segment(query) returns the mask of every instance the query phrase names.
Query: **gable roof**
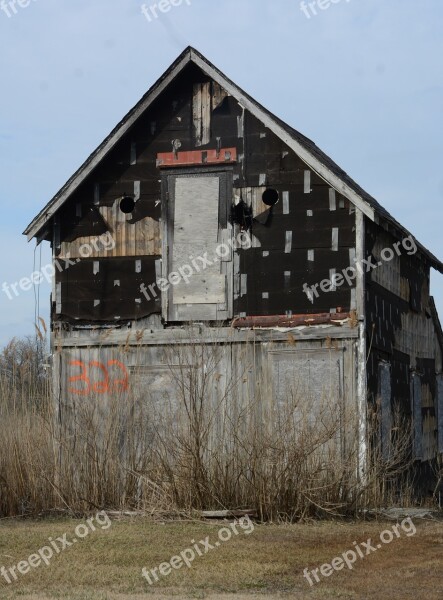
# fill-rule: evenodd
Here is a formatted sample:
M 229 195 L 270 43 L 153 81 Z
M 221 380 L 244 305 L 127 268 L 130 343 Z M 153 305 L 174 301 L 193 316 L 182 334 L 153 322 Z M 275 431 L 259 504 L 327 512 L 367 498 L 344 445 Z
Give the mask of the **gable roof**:
M 271 113 L 229 79 L 200 53 L 192 47 L 187 47 L 170 67 L 131 110 L 32 221 L 24 231 L 29 240 L 39 235 L 54 215 L 71 195 L 93 170 L 107 155 L 137 120 L 187 65 L 192 62 L 196 65 L 209 77 L 220 85 L 245 108 L 281 139 L 315 172 L 333 188 L 349 200 L 370 219 L 381 224 L 397 236 L 406 237 L 412 234 L 400 224 L 370 195 L 362 188 L 312 141 Z M 443 263 L 415 239 L 418 247 L 433 267 L 443 273 Z

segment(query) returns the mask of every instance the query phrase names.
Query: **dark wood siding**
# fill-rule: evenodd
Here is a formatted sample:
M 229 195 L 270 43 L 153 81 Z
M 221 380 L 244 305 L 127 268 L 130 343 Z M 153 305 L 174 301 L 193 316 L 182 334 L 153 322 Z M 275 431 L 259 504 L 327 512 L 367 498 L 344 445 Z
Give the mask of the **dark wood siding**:
M 437 455 L 437 410 L 436 373 L 441 372 L 441 349 L 431 308 L 429 289 L 430 268 L 418 249 L 415 253 L 409 243 L 405 243 L 375 224 L 366 220 L 366 256 L 379 266 L 366 274 L 366 311 L 368 356 L 368 399 L 375 404 L 379 382 L 377 372 L 380 361 L 389 361 L 392 371 L 392 408 L 398 407 L 405 418 L 414 418 L 413 385 L 420 386 L 422 442 L 422 460 L 429 460 Z M 390 261 L 382 261 L 382 249 L 394 248 L 395 243 L 400 245 Z
M 107 288 L 97 284 L 98 279 L 87 277 L 87 266 L 57 274 L 57 283 L 61 285 L 61 310 L 54 316 L 60 320 L 116 320 L 145 316 L 153 310 L 161 311 L 161 305 L 135 302 L 140 296 L 138 275 L 127 269 L 125 261 L 141 257 L 150 265 L 148 285 L 155 281 L 154 263 L 161 258 L 161 172 L 156 163 L 157 154 L 178 149 L 183 152 L 199 149 L 236 148 L 238 159 L 233 168 L 234 203 L 243 201 L 252 214 L 248 222 L 253 238 L 253 248 L 240 250 L 235 276 L 240 283 L 234 298 L 234 316 L 297 314 L 328 312 L 339 307 L 346 311 L 354 308 L 350 286 L 346 284 L 328 293 L 321 292 L 311 301 L 303 290 L 303 284 L 314 285 L 330 277 L 330 269 L 340 271 L 348 266 L 355 243 L 355 213 L 352 205 L 337 193 L 332 200 L 329 186 L 307 168 L 298 156 L 254 117 L 192 65 L 185 70 L 134 126 L 64 206 L 58 216 L 60 245 L 56 242 L 55 257 L 61 259 L 68 255 L 78 258 L 81 245 L 104 232 L 112 233 L 116 246 L 111 250 L 92 253 L 89 258 L 103 261 L 109 281 L 127 279 L 125 291 L 117 301 L 110 301 Z M 130 216 L 124 215 L 119 208 L 120 199 L 127 194 L 137 198 L 136 208 Z M 274 188 L 279 194 L 279 202 L 271 208 L 262 203 L 261 196 L 265 188 Z M 211 111 L 195 106 L 196 98 L 205 103 L 210 93 Z M 91 303 L 98 297 L 102 308 L 99 312 Z

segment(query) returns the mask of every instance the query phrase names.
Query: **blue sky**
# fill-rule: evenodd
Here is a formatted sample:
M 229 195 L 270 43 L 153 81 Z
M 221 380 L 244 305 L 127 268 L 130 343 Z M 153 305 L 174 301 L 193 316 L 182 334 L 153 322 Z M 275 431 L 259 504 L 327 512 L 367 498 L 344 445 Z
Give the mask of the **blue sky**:
M 2 93 L 0 97 L 0 189 L 3 211 L 0 223 L 0 284 L 15 282 L 33 272 L 35 244 L 20 234 L 28 223 L 187 45 L 193 45 L 261 103 L 317 143 L 438 257 L 443 260 L 443 59 L 443 3 L 439 0 L 340 0 L 308 19 L 300 8 L 300 0 L 190 0 L 149 22 L 141 11 L 142 0 L 32 0 L 9 17 L 0 10 L 0 69 Z M 33 333 L 36 297 L 32 289 L 11 301 L 0 291 L 0 346 L 13 336 Z M 443 275 L 433 273 L 432 290 L 443 317 Z M 49 287 L 43 284 L 38 290 L 41 316 L 48 318 Z M 51 260 L 47 243 L 36 255 L 37 265 Z M 147 7 L 157 2 L 148 0 Z

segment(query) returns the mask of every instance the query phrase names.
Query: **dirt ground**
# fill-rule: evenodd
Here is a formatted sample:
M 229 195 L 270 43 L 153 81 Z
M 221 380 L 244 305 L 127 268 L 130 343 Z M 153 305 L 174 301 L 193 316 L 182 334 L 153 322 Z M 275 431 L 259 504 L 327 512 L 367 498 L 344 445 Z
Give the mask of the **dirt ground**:
M 295 598 L 315 600 L 344 599 L 435 600 L 443 598 L 443 522 L 413 520 L 402 525 L 395 522 L 327 522 L 298 525 L 262 525 L 233 529 L 228 522 L 207 523 L 181 522 L 156 523 L 142 518 L 116 520 L 106 529 L 97 528 L 48 559 L 49 565 L 41 564 L 23 574 L 15 570 L 17 580 L 12 576 L 10 569 L 31 556 L 58 538 L 72 541 L 76 536 L 76 527 L 86 521 L 66 520 L 0 520 L 0 562 L 11 582 L 0 576 L 0 600 L 164 600 L 168 598 L 189 598 L 213 600 L 239 600 Z M 196 545 L 199 549 L 189 568 L 183 563 L 178 569 L 163 566 L 164 576 L 158 568 Z M 144 566 L 151 578 L 152 585 L 141 575 Z M 308 570 L 312 586 L 304 575 L 304 569 Z M 158 580 L 151 574 L 155 567 Z M 344 554 L 352 567 L 348 569 Z M 331 564 L 335 558 L 336 570 Z

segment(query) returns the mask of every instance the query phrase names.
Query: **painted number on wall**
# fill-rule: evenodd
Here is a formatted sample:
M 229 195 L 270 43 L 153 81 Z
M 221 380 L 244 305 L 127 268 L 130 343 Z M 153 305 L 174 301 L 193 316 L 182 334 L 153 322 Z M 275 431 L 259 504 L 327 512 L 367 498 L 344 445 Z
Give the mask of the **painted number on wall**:
M 108 360 L 106 366 L 103 362 L 91 361 L 88 363 L 74 360 L 69 363 L 72 369 L 74 368 L 78 370 L 78 374 L 69 377 L 68 382 L 76 387 L 69 387 L 68 391 L 74 394 L 86 396 L 92 393 L 101 394 L 110 393 L 120 391 L 125 391 L 129 389 L 129 376 L 125 365 L 119 361 L 115 360 Z

